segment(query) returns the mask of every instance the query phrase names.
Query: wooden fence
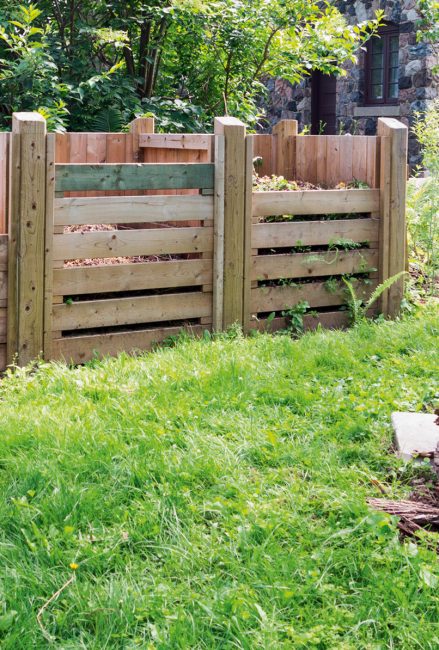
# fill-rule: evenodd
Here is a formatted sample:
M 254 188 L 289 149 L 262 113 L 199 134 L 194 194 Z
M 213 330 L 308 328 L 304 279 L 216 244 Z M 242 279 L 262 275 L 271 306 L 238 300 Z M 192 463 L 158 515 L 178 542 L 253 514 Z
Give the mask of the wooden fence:
M 204 330 L 221 330 L 236 322 L 249 330 L 286 327 L 286 312 L 305 300 L 311 312 L 303 318 L 306 327 L 347 325 L 346 294 L 341 278 L 347 274 L 356 278 L 356 292 L 366 298 L 377 284 L 405 267 L 405 156 L 408 130 L 396 120 L 380 119 L 378 136 L 300 136 L 295 121 L 281 121 L 270 135 L 246 135 L 245 126 L 233 118 L 216 118 L 214 134 L 155 134 L 153 120 L 144 117 L 133 121 L 129 133 L 47 134 L 44 119 L 33 113 L 14 114 L 12 132 L 0 134 L 0 259 L 0 368 L 14 361 L 22 366 L 42 354 L 44 358 L 83 362 L 96 356 L 147 348 L 186 329 L 198 335 Z M 254 185 L 253 164 L 258 157 L 258 174 L 277 175 L 330 188 L 356 180 L 358 189 L 302 189 L 298 191 L 262 191 Z M 404 285 L 400 280 L 384 295 L 380 307 L 387 317 L 398 314 Z

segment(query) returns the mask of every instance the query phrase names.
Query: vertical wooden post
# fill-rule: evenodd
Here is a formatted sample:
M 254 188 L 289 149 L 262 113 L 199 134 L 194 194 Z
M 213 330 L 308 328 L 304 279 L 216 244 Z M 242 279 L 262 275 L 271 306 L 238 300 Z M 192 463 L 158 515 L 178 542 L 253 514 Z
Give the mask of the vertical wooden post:
M 213 269 L 213 321 L 212 325 L 213 331 L 221 331 L 223 326 L 223 307 L 224 293 L 223 289 L 224 275 L 224 186 L 225 182 L 224 175 L 224 167 L 225 145 L 223 135 L 216 135 L 214 143 L 215 183 L 214 194 L 214 246 Z
M 298 122 L 295 120 L 282 120 L 273 126 L 272 132 L 275 137 L 275 174 L 284 176 L 286 180 L 295 180 L 295 139 L 289 136 L 296 136 L 298 133 Z
M 225 147 L 225 156 L 224 169 L 225 181 L 224 204 L 224 242 L 223 329 L 235 323 L 244 324 L 243 304 L 244 300 L 244 253 L 245 231 L 245 141 L 246 127 L 239 119 L 228 117 L 215 118 L 215 135 L 224 135 Z
M 46 124 L 44 118 L 37 113 L 15 113 L 12 120 L 11 175 L 11 187 L 9 217 L 10 242 L 8 268 L 8 317 L 7 358 L 9 364 L 16 358 L 18 365 L 23 366 L 40 355 L 43 350 L 44 295 L 44 270 L 46 170 Z
M 396 119 L 388 118 L 379 118 L 378 123 L 378 134 L 381 138 L 381 164 L 380 179 L 381 201 L 380 256 L 380 282 L 384 281 L 388 278 L 406 269 L 407 247 L 406 202 L 406 174 L 408 135 L 408 128 Z M 404 278 L 400 277 L 383 296 L 382 305 L 383 313 L 390 318 L 396 317 L 399 313 L 404 292 Z
M 142 133 L 149 133 L 153 134 L 155 129 L 155 119 L 152 117 L 140 117 L 133 120 L 129 125 L 129 129 L 132 134 L 133 138 L 133 162 L 143 162 L 143 156 L 141 153 L 141 149 L 139 145 L 139 135 Z

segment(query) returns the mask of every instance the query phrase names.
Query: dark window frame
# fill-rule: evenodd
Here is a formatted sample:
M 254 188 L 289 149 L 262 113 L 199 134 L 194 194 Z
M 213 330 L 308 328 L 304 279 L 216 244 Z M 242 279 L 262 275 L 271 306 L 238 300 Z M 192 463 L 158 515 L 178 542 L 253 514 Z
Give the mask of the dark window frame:
M 391 49 L 390 45 L 392 37 L 399 36 L 399 27 L 396 25 L 387 25 L 378 30 L 378 37 L 374 36 L 368 41 L 365 58 L 365 106 L 378 106 L 389 105 L 393 106 L 399 104 L 399 97 L 394 98 L 390 96 L 390 57 Z M 382 39 L 383 45 L 383 97 L 379 99 L 372 97 L 372 41 L 378 38 Z

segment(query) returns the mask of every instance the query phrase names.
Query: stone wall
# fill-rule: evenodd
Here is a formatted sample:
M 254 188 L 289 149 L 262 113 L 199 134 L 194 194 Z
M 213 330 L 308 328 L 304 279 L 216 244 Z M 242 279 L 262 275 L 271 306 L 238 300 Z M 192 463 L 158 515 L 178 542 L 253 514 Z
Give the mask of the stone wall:
M 400 30 L 399 43 L 400 47 L 399 62 L 399 105 L 395 107 L 364 107 L 364 53 L 360 53 L 358 65 L 351 64 L 345 65 L 347 76 L 337 78 L 337 127 L 339 133 L 375 135 L 378 117 L 382 115 L 395 117 L 410 127 L 413 123 L 415 113 L 424 111 L 430 101 L 438 95 L 438 79 L 431 73 L 435 61 L 431 45 L 416 42 L 416 22 L 419 18 L 415 0 L 349 0 L 335 3 L 346 15 L 350 23 L 354 24 L 374 17 L 375 10 L 383 8 L 387 20 L 398 25 Z M 267 83 L 269 97 L 267 105 L 267 115 L 270 126 L 282 119 L 298 119 L 300 130 L 311 125 L 311 83 L 309 77 L 294 87 L 290 83 L 282 79 L 270 79 Z M 418 143 L 411 132 L 409 138 L 409 163 L 413 167 L 420 163 Z

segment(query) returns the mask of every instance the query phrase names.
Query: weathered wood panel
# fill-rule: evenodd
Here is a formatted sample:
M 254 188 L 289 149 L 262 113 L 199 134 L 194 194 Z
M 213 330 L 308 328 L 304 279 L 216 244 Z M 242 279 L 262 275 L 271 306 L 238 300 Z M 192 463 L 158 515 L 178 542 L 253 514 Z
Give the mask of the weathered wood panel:
M 149 350 L 155 345 L 172 336 L 178 336 L 180 332 L 185 331 L 194 336 L 200 336 L 205 328 L 199 325 L 167 327 L 124 332 L 59 338 L 53 340 L 53 359 L 63 359 L 70 363 L 83 363 L 97 357 L 114 356 L 123 352 L 135 352 Z M 0 346 L 0 365 L 2 361 L 2 346 Z
M 53 254 L 53 260 L 59 261 L 74 259 L 124 257 L 209 252 L 213 252 L 213 227 L 208 227 L 200 228 L 164 228 L 143 230 L 109 231 L 100 231 L 54 235 Z
M 261 159 L 256 166 L 256 171 L 259 176 L 271 175 L 276 173 L 275 145 L 274 136 L 267 134 L 257 135 L 254 136 L 253 147 L 253 154 L 255 158 L 259 158 Z
M 9 149 L 10 133 L 0 133 L 0 234 L 7 233 L 8 205 L 8 190 L 9 168 Z
M 356 242 L 378 242 L 379 234 L 379 219 L 366 218 L 362 219 L 303 222 L 298 221 L 277 223 L 264 223 L 252 225 L 252 248 L 278 248 L 295 246 L 326 245 L 341 239 L 350 240 Z
M 292 307 L 301 301 L 306 301 L 312 309 L 317 308 L 344 305 L 347 301 L 346 287 L 340 279 L 338 287 L 335 291 L 330 291 L 324 282 L 315 282 L 298 284 L 294 286 L 289 286 L 263 287 L 252 289 L 251 296 L 251 313 L 278 312 L 288 308 Z M 359 280 L 355 285 L 356 294 L 360 298 L 368 298 L 373 290 L 377 285 L 376 279 L 366 284 Z
M 202 189 L 213 188 L 214 182 L 214 164 L 203 163 L 171 164 L 109 164 L 102 165 L 74 164 L 65 165 L 61 164 L 56 164 L 56 191 L 107 191 L 136 190 L 185 189 L 198 188 Z
M 269 216 L 289 214 L 297 215 L 351 213 L 367 213 L 379 210 L 380 195 L 379 190 L 361 189 L 354 189 L 350 190 L 323 190 L 291 191 L 253 192 L 253 216 Z
M 99 294 L 97 293 L 131 291 L 195 286 L 212 283 L 212 260 L 203 259 L 201 260 L 189 260 L 113 265 L 108 265 L 85 267 L 73 267 L 54 270 L 54 293 L 60 295 Z
M 316 329 L 319 325 L 326 329 L 346 329 L 349 324 L 349 315 L 347 311 L 332 311 L 330 312 L 325 312 L 313 315 L 305 315 L 303 318 L 303 327 L 305 331 L 311 331 Z M 249 325 L 249 329 L 256 329 L 262 332 L 268 332 L 273 333 L 287 328 L 288 323 L 287 318 L 279 317 L 269 321 L 265 319 L 259 320 L 252 320 Z
M 145 134 L 147 133 L 139 135 L 139 147 L 146 147 L 164 149 L 189 150 L 193 150 L 197 151 L 202 150 L 208 150 L 211 145 L 211 143 L 213 136 L 206 134 Z
M 106 197 L 55 199 L 55 225 L 108 224 L 149 223 L 156 223 L 170 221 L 177 222 L 195 219 L 201 221 L 213 219 L 213 209 L 214 201 L 213 196 L 192 195 L 174 196 L 157 195 L 157 196 Z
M 69 304 L 54 305 L 53 312 L 53 330 L 73 330 L 158 322 L 206 317 L 212 315 L 212 294 L 198 292 L 189 293 L 169 294 L 115 299 L 86 301 Z
M 262 281 L 286 278 L 298 278 L 326 276 L 367 272 L 371 269 L 376 269 L 378 265 L 378 250 L 361 249 L 360 250 L 343 252 L 335 251 L 315 254 L 311 253 L 276 255 L 263 255 L 253 258 L 252 279 Z

